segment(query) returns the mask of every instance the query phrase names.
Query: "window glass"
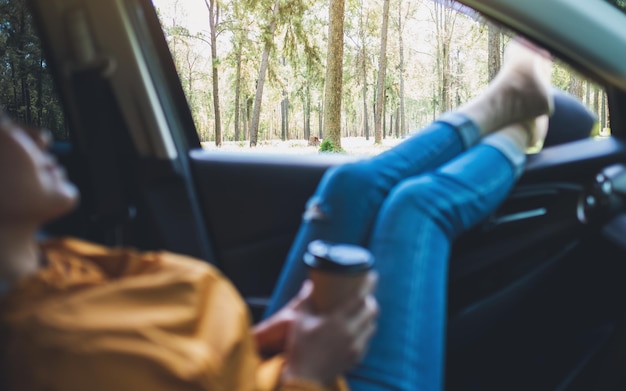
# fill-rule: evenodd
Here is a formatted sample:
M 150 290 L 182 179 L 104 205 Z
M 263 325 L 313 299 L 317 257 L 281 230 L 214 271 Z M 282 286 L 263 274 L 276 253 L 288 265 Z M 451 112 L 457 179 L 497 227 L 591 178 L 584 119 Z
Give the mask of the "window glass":
M 51 130 L 56 140 L 68 140 L 68 129 L 65 122 L 62 107 L 57 95 L 37 36 L 25 0 L 0 0 L 0 56 L 1 60 L 0 71 L 0 103 L 12 118 L 18 121 L 31 124 Z
M 573 69 L 567 64 L 556 59 L 554 63 L 552 81 L 553 85 L 565 91 L 579 99 L 596 117 L 597 121 L 595 126 L 591 133 L 591 137 L 605 137 L 610 136 L 610 119 L 608 107 L 608 99 L 604 87 Z
M 324 148 L 326 139 L 331 137 L 324 124 L 326 74 L 334 58 L 326 58 L 328 47 L 328 2 L 286 2 L 268 0 L 255 2 L 225 1 L 213 6 L 213 1 L 152 0 L 156 7 L 204 147 L 212 150 L 296 153 L 315 153 Z M 347 152 L 366 155 L 376 154 L 398 143 L 408 134 L 425 126 L 444 111 L 454 109 L 480 92 L 501 66 L 504 47 L 512 35 L 509 31 L 488 22 L 473 10 L 450 0 L 425 1 L 407 0 L 390 3 L 388 29 L 381 33 L 383 2 L 361 1 L 345 2 L 341 108 L 341 119 L 334 124 L 339 131 L 341 148 Z M 600 119 L 595 134 L 607 135 L 610 128 L 605 94 L 601 88 L 557 61 L 553 76 L 554 84 L 581 99 Z M 386 36 L 385 75 L 379 85 L 382 36 Z M 379 87 L 384 100 L 382 107 L 377 105 Z

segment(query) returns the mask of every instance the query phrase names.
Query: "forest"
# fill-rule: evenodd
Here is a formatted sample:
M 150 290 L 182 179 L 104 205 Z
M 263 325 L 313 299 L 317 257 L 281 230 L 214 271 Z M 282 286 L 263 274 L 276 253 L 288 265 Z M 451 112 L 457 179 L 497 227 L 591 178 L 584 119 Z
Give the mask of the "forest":
M 500 68 L 505 44 L 513 35 L 453 0 L 336 0 L 324 1 L 286 0 L 153 0 L 201 140 L 219 145 L 226 140 L 253 146 L 263 140 L 329 140 L 329 150 L 340 150 L 343 137 L 363 137 L 375 144 L 388 137 L 401 138 L 427 124 L 442 112 L 455 108 L 478 93 Z M 0 102 L 8 113 L 18 120 L 49 128 L 57 139 L 68 138 L 68 127 L 64 120 L 63 111 L 24 0 L 0 0 Z M 610 126 L 606 97 L 602 87 L 557 62 L 553 74 L 553 84 L 581 98 L 599 117 L 598 129 L 607 134 Z
M 210 141 L 219 146 L 223 140 L 246 142 L 255 147 L 259 140 L 316 138 L 333 141 L 330 148 L 341 148 L 341 137 L 364 137 L 376 144 L 386 137 L 400 138 L 430 122 L 442 112 L 455 108 L 479 92 L 499 70 L 506 42 L 513 36 L 510 32 L 485 19 L 471 9 L 451 0 L 331 0 L 327 2 L 296 0 L 153 0 L 157 10 L 202 141 Z M 601 87 L 557 61 L 553 73 L 553 84 L 580 98 L 599 118 L 598 130 L 608 133 L 609 123 L 606 95 Z
M 50 129 L 56 139 L 68 139 L 68 129 L 64 119 L 63 110 L 59 100 L 38 39 L 25 0 L 0 0 L 0 106 L 12 117 L 18 121 Z

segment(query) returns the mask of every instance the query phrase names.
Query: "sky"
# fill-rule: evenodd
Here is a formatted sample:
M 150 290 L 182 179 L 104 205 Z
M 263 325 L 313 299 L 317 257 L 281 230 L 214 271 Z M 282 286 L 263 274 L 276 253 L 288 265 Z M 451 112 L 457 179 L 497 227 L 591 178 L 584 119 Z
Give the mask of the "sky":
M 189 29 L 192 34 L 199 32 L 208 30 L 208 12 L 204 0 L 152 0 L 152 2 L 160 11 L 163 17 L 173 16 L 174 12 L 174 6 L 177 2 L 178 9 L 177 16 L 181 23 L 182 24 Z

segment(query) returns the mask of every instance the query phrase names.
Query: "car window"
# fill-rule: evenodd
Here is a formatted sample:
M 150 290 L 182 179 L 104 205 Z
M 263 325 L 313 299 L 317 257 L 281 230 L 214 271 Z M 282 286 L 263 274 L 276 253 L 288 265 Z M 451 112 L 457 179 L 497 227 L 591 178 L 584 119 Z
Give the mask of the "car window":
M 409 134 L 425 126 L 442 113 L 463 104 L 485 87 L 501 65 L 504 47 L 513 33 L 488 21 L 470 8 L 449 0 L 427 1 L 407 0 L 390 3 L 387 31 L 382 31 L 383 6 L 377 2 L 346 2 L 344 13 L 343 76 L 340 119 L 335 124 L 340 133 L 340 147 L 324 145 L 332 135 L 324 123 L 327 64 L 328 36 L 328 9 L 326 3 L 302 3 L 289 7 L 279 1 L 233 2 L 153 0 L 158 13 L 204 148 L 217 151 L 268 152 L 311 154 L 324 150 L 340 149 L 349 153 L 368 155 L 376 154 L 398 143 Z M 602 87 L 557 60 L 553 74 L 553 84 L 581 100 L 599 119 L 593 134 L 599 137 L 611 134 L 606 93 Z M 386 36 L 385 73 L 381 78 L 381 44 Z M 377 100 L 385 102 L 378 108 Z
M 610 136 L 610 119 L 608 105 L 608 99 L 604 87 L 578 72 L 566 63 L 555 58 L 553 70 L 552 83 L 557 87 L 565 91 L 579 99 L 597 118 L 596 125 L 591 133 L 591 137 L 605 137 Z
M 40 43 L 33 26 L 32 18 L 27 9 L 25 0 L 0 0 L 0 56 L 2 60 L 0 68 L 0 101 L 9 115 L 18 121 L 31 124 L 49 129 L 56 140 L 67 140 L 69 136 L 68 128 L 65 121 L 64 113 L 45 59 Z

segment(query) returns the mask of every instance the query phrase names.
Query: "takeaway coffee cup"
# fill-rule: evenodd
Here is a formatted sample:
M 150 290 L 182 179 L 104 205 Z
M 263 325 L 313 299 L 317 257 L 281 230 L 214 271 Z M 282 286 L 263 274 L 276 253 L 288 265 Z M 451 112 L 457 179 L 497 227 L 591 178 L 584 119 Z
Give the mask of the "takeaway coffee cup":
M 328 312 L 349 298 L 358 295 L 374 262 L 373 256 L 370 251 L 360 246 L 344 244 L 337 244 L 325 241 L 317 240 L 310 243 L 304 256 L 304 261 L 309 268 L 309 276 L 313 283 L 313 292 L 312 299 L 316 310 L 320 312 Z

